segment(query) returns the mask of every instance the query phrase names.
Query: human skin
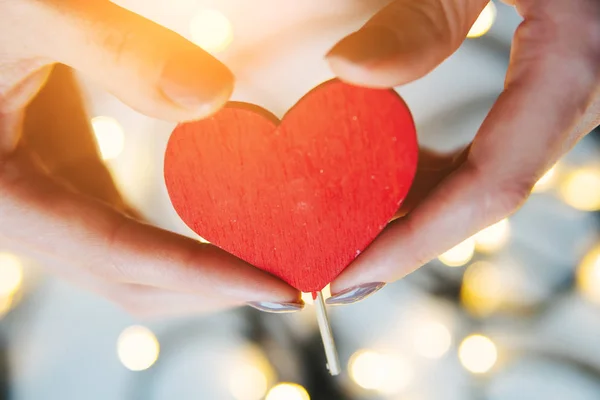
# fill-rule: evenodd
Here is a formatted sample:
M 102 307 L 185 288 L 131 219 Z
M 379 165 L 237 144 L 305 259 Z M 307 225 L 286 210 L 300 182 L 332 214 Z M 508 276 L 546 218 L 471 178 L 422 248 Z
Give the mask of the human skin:
M 234 87 L 234 77 L 227 67 L 177 34 L 105 0 L 0 0 L 0 237 L 16 248 L 23 248 L 49 262 L 56 273 L 97 292 L 137 315 L 150 316 L 208 312 L 250 303 L 266 311 L 292 311 L 302 309 L 300 294 L 288 285 L 216 248 L 151 226 L 139 220 L 119 194 L 92 145 L 77 146 L 72 143 L 90 143 L 90 129 L 85 122 L 55 127 L 54 131 L 66 144 L 49 153 L 40 144 L 49 126 L 27 123 L 35 114 L 26 114 L 27 106 L 45 84 L 56 62 L 68 65 L 98 83 L 135 110 L 155 118 L 176 122 L 198 119 L 214 113 L 227 101 Z M 393 282 L 483 228 L 510 214 L 522 204 L 534 183 L 556 160 L 599 123 L 600 39 L 600 3 L 594 0 L 520 0 L 515 5 L 525 20 L 516 33 L 505 88 L 467 152 L 449 160 L 422 156 L 416 183 L 400 215 L 364 253 L 332 283 L 333 304 L 341 293 L 346 303 L 365 297 L 351 294 L 355 287 L 381 288 L 380 282 Z M 370 87 L 393 87 L 423 77 L 457 49 L 488 0 L 398 0 L 389 3 L 360 30 L 342 40 L 326 56 L 332 71 L 344 81 Z M 56 69 L 52 78 L 68 84 L 68 75 Z M 84 170 L 97 179 L 83 179 L 77 174 Z

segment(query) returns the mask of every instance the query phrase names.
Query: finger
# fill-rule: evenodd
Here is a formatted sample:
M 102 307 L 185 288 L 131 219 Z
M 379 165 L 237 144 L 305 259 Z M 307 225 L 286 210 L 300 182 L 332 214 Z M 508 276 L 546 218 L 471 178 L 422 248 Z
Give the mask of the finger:
M 505 90 L 484 122 L 470 149 L 467 161 L 435 189 L 430 196 L 406 217 L 395 222 L 332 284 L 332 293 L 366 282 L 389 282 L 399 279 L 480 230 L 508 215 L 518 208 L 526 198 L 539 177 L 585 134 L 578 122 L 583 112 L 595 104 L 592 97 L 599 86 L 599 55 L 597 17 L 600 13 L 600 4 L 594 0 L 579 0 L 566 3 L 560 0 L 532 0 L 519 2 L 525 21 L 517 31 Z
M 128 313 L 138 318 L 148 319 L 212 313 L 225 310 L 244 305 L 244 301 L 236 301 L 230 298 L 198 293 L 182 293 L 148 286 L 128 284 L 114 284 L 95 281 L 92 285 L 87 285 L 89 289 L 101 295 L 120 307 Z
M 138 318 L 149 319 L 168 317 L 175 317 L 192 315 L 213 313 L 218 311 L 222 311 L 243 305 L 244 303 L 240 301 L 233 301 L 229 298 L 177 292 L 145 286 L 129 285 L 125 285 L 114 289 L 107 297 L 130 314 Z
M 127 218 L 106 205 L 68 190 L 40 172 L 29 154 L 20 149 L 14 155 L 0 163 L 0 207 L 1 233 L 9 239 L 39 251 L 53 255 L 65 263 L 84 269 L 100 279 L 113 282 L 137 284 L 194 294 L 213 295 L 240 301 L 299 302 L 299 292 L 272 276 L 249 265 L 219 249 Z
M 378 13 L 359 30 L 336 44 L 327 56 L 330 66 L 336 75 L 347 82 L 372 87 L 392 87 L 412 81 L 425 75 L 447 58 L 460 46 L 476 19 L 489 0 L 395 0 Z
M 73 67 L 97 81 L 134 109 L 151 116 L 167 120 L 178 121 L 196 119 L 214 112 L 226 102 L 233 90 L 233 76 L 225 66 L 201 49 L 177 34 L 118 6 L 108 0 L 48 0 L 43 2 L 27 0 L 26 5 L 16 8 L 20 14 L 15 17 L 27 22 L 24 34 L 29 46 L 39 55 Z M 38 40 L 47 37 L 52 40 Z
M 140 318 L 151 318 L 185 316 L 195 314 L 207 314 L 243 306 L 244 302 L 234 300 L 230 298 L 204 294 L 194 294 L 177 292 L 141 285 L 111 285 L 99 291 L 129 313 Z M 273 313 L 288 313 L 303 310 L 304 304 L 301 300 L 296 303 L 282 303 L 278 304 L 262 303 L 258 304 L 252 303 L 246 304 L 262 311 Z

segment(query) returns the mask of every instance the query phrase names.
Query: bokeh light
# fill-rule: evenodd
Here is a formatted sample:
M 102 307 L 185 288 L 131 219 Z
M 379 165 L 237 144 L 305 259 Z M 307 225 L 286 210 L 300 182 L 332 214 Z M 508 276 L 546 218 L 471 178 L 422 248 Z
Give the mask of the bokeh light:
M 140 371 L 145 370 L 152 366 L 158 358 L 160 350 L 159 342 L 154 334 L 148 328 L 141 326 L 131 326 L 124 330 L 118 338 L 117 349 L 118 356 L 122 364 L 131 371 Z
M 567 175 L 565 179 L 561 184 L 559 188 L 560 194 L 563 200 L 569 205 L 576 209 L 584 211 L 595 211 L 600 210 L 600 168 L 594 167 L 589 167 L 576 170 Z
M 293 383 L 281 383 L 271 388 L 265 400 L 310 400 L 310 397 L 308 393 L 305 388 L 300 385 Z
M 474 254 L 475 248 L 475 241 L 473 238 L 469 238 L 451 249 L 447 251 L 438 257 L 439 261 L 450 267 L 459 267 L 464 265 L 468 263 L 472 258 Z
M 494 265 L 488 262 L 481 261 L 473 264 L 468 267 L 464 276 L 460 294 L 462 304 L 467 311 L 472 314 L 478 316 L 487 316 L 498 310 L 502 305 L 504 301 L 506 293 L 506 282 L 503 281 L 502 271 Z
M 452 335 L 448 328 L 443 324 L 436 322 L 427 322 L 416 327 L 414 331 L 413 342 L 414 348 L 417 353 L 425 358 L 434 359 L 438 359 L 444 356 L 449 349 L 452 343 Z
M 537 193 L 543 192 L 548 190 L 553 187 L 556 182 L 558 173 L 558 163 L 551 168 L 537 181 L 532 190 L 532 192 Z
M 510 225 L 508 219 L 504 219 L 499 222 L 484 229 L 478 233 L 473 237 L 475 241 L 475 249 L 482 253 L 493 253 L 501 249 L 508 241 L 510 233 Z
M 469 31 L 467 35 L 468 38 L 475 38 L 480 37 L 484 35 L 490 30 L 494 23 L 497 15 L 497 10 L 495 5 L 491 0 L 483 10 Z
M 111 117 L 103 116 L 97 116 L 92 119 L 91 122 L 95 137 L 99 148 L 100 154 L 103 160 L 110 160 L 119 156 L 122 152 L 124 148 L 124 130 L 117 120 Z
M 252 346 L 248 346 L 240 351 L 239 358 L 234 361 L 231 370 L 229 377 L 229 391 L 236 400 L 258 400 L 263 399 L 271 383 L 274 379 L 275 374 L 268 360 L 262 351 L 258 347 Z
M 351 358 L 349 362 L 349 372 L 352 379 L 357 385 L 364 389 L 377 391 L 384 394 L 396 394 L 407 388 L 412 380 L 413 376 L 411 368 L 408 362 L 404 359 L 395 355 L 388 354 L 384 354 L 369 350 L 362 350 L 355 353 Z
M 249 364 L 241 364 L 243 365 L 234 366 L 232 370 L 229 382 L 229 388 L 231 393 L 236 400 L 258 400 L 262 399 L 267 391 L 268 385 L 267 377 L 257 366 Z
M 0 296 L 0 319 L 1 319 L 7 314 L 11 311 L 14 301 L 14 300 L 13 296 Z
M 498 354 L 496 346 L 491 339 L 482 335 L 471 335 L 464 339 L 459 348 L 459 359 L 464 368 L 475 374 L 482 374 L 491 370 L 496 363 Z
M 224 51 L 229 46 L 233 39 L 233 30 L 231 22 L 220 11 L 207 9 L 200 11 L 192 17 L 190 24 L 190 33 L 192 42 L 207 51 L 213 53 Z
M 592 302 L 600 305 L 600 245 L 588 252 L 581 262 L 577 271 L 577 286 L 581 294 L 587 299 Z
M 18 257 L 12 254 L 3 252 L 4 253 L 0 253 L 0 298 L 5 298 L 12 297 L 21 287 L 23 279 L 23 269 L 21 261 Z

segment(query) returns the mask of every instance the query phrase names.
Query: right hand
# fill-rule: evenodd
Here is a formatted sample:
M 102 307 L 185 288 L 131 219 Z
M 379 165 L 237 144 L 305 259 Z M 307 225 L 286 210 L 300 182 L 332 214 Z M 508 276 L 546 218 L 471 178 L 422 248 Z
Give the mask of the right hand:
M 214 247 L 150 226 L 128 216 L 126 206 L 98 155 L 87 120 L 73 111 L 82 111 L 74 93 L 61 89 L 59 95 L 24 111 L 47 81 L 55 63 L 67 64 L 99 83 L 132 108 L 149 116 L 173 122 L 198 119 L 215 112 L 228 100 L 233 88 L 233 75 L 223 64 L 177 34 L 104 0 L 0 0 L 0 238 L 15 248 L 24 248 L 41 257 L 51 256 L 57 273 L 113 300 L 134 314 L 150 316 L 212 311 L 249 303 L 266 311 L 291 311 L 303 308 L 299 292 L 278 279 Z M 66 112 L 67 120 L 47 110 L 54 105 L 56 112 Z

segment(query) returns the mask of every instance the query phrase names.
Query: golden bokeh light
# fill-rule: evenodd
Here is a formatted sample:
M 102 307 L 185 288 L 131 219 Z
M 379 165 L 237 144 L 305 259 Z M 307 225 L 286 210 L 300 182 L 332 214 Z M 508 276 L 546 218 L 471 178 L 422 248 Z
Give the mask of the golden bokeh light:
M 497 349 L 495 344 L 489 338 L 482 335 L 471 335 L 464 339 L 459 348 L 459 352 L 458 353 L 461 364 L 469 371 L 475 374 L 482 374 L 491 370 L 497 362 Z
M 0 255 L 0 298 L 8 298 L 13 296 L 21 287 L 23 280 L 23 267 L 20 259 L 13 254 L 2 252 Z
M 585 298 L 594 303 L 600 305 L 600 245 L 588 252 L 581 262 L 577 271 L 577 286 L 580 292 Z
M 473 264 L 468 267 L 464 276 L 460 294 L 461 300 L 464 307 L 470 314 L 478 316 L 487 316 L 498 310 L 503 304 L 506 297 L 506 282 L 504 282 L 502 272 L 499 268 L 488 262 L 481 261 Z
M 349 362 L 349 372 L 352 379 L 357 385 L 364 389 L 377 391 L 384 394 L 396 394 L 407 388 L 413 378 L 412 371 L 408 362 L 404 358 L 389 354 L 384 354 L 369 350 L 362 350 L 355 353 L 351 358 Z
M 110 160 L 119 156 L 122 152 L 124 148 L 124 130 L 117 120 L 111 117 L 103 116 L 97 116 L 92 119 L 91 123 L 101 156 L 103 160 Z
M 443 324 L 436 322 L 427 322 L 416 328 L 414 332 L 413 341 L 414 348 L 417 353 L 425 358 L 434 359 L 442 358 L 448 351 L 452 343 L 452 335 L 448 328 Z
M 140 371 L 145 370 L 152 366 L 158 358 L 160 350 L 159 342 L 154 334 L 148 328 L 141 326 L 132 326 L 125 329 L 119 336 L 117 344 L 117 350 L 118 356 L 122 364 L 131 371 Z
M 472 26 L 467 35 L 468 38 L 475 38 L 480 37 L 484 35 L 490 30 L 494 23 L 497 15 L 497 10 L 495 5 L 491 0 L 483 10 L 479 16 L 476 21 Z
M 267 358 L 259 348 L 254 346 L 246 346 L 239 352 L 239 356 L 233 363 L 229 377 L 228 387 L 231 394 L 237 400 L 259 400 L 263 399 L 272 381 L 274 380 L 275 374 Z
M 268 388 L 268 383 L 266 375 L 257 366 L 249 364 L 241 364 L 243 365 L 234 366 L 231 372 L 231 376 L 229 382 L 229 389 L 233 397 L 237 400 L 259 400 L 263 398 Z
M 13 306 L 14 300 L 13 296 L 0 296 L 0 319 L 1 319 L 7 314 L 10 312 Z
M 468 263 L 472 258 L 474 254 L 475 248 L 475 241 L 473 238 L 469 238 L 451 249 L 447 251 L 438 257 L 439 261 L 450 267 L 459 267 L 464 265 Z
M 270 389 L 267 395 L 265 400 L 310 400 L 310 397 L 308 393 L 305 388 L 300 385 L 293 383 L 280 383 Z
M 584 211 L 595 211 L 600 210 L 600 168 L 594 167 L 589 167 L 576 170 L 567 175 L 565 179 L 561 184 L 559 188 L 560 194 L 563 200 L 569 205 L 576 209 Z
M 482 253 L 493 253 L 501 249 L 508 241 L 510 233 L 510 224 L 508 219 L 504 219 L 499 222 L 484 229 L 478 233 L 473 237 L 475 241 L 475 249 Z
M 553 187 L 556 182 L 558 173 L 557 174 L 558 168 L 558 164 L 556 164 L 543 175 L 537 182 L 533 187 L 532 192 L 537 193 L 543 192 L 548 190 Z
M 216 10 L 206 9 L 200 11 L 192 17 L 190 24 L 190 31 L 191 39 L 194 43 L 208 52 L 215 53 L 223 51 L 229 46 L 233 39 L 233 28 L 231 23 L 224 14 Z

